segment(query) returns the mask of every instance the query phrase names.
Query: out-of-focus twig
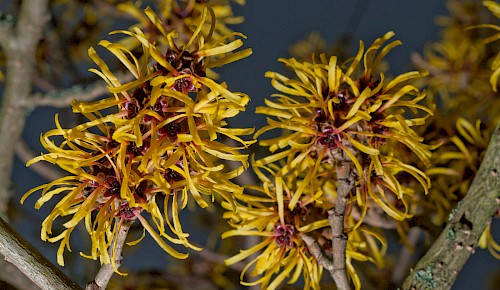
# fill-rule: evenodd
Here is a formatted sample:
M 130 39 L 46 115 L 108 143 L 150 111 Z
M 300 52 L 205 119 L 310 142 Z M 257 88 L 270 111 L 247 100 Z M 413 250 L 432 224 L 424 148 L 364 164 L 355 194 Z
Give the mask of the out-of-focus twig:
M 363 223 L 376 228 L 387 229 L 395 229 L 397 226 L 397 221 L 386 218 L 386 214 L 378 208 L 368 208 L 366 215 L 363 220 Z M 361 214 L 357 208 L 353 208 L 350 214 L 355 220 L 359 220 L 361 218 Z
M 6 214 L 8 202 L 11 196 L 11 176 L 14 157 L 14 149 L 23 130 L 28 112 L 27 108 L 20 106 L 19 102 L 29 98 L 31 91 L 35 62 L 35 52 L 39 41 L 42 37 L 44 27 L 49 18 L 48 9 L 48 0 L 24 0 L 21 5 L 20 12 L 16 23 L 0 23 L 0 44 L 6 57 L 6 75 L 4 91 L 0 113 L 0 162 L 0 216 L 7 218 Z
M 398 287 L 401 285 L 405 278 L 410 267 L 412 260 L 412 255 L 420 237 L 421 237 L 422 231 L 419 227 L 412 227 L 409 232 L 407 237 L 409 245 L 413 248 L 408 248 L 407 246 L 403 246 L 398 257 L 398 259 L 394 268 L 391 279 L 393 284 Z
M 31 165 L 29 168 L 35 172 L 40 176 L 50 181 L 55 180 L 64 176 L 63 172 L 60 171 L 50 164 L 39 162 Z M 25 163 L 36 156 L 36 155 L 29 147 L 24 140 L 19 140 L 15 149 L 16 155 Z
M 110 94 L 108 88 L 103 80 L 97 80 L 96 82 L 85 87 L 80 85 L 76 85 L 70 88 L 56 91 L 52 91 L 45 93 L 36 93 L 31 95 L 30 99 L 26 99 L 20 102 L 20 105 L 30 108 L 37 106 L 50 106 L 60 108 L 68 107 L 74 99 L 80 101 L 91 101 L 106 94 Z M 117 72 L 116 75 L 120 82 L 126 82 L 132 79 L 133 75 Z
M 194 254 L 209 262 L 221 264 L 225 264 L 224 261 L 225 260 L 229 258 L 229 256 L 228 256 L 214 252 L 205 248 L 204 248 L 200 251 L 193 251 L 193 255 Z M 240 262 L 229 265 L 228 267 L 234 270 L 239 272 L 243 271 L 245 264 L 246 263 Z M 195 246 L 201 247 L 200 246 L 195 244 Z

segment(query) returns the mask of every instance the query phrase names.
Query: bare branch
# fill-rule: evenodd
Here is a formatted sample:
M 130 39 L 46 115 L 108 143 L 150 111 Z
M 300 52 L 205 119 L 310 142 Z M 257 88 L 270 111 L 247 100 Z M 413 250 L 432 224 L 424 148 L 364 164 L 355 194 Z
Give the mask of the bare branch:
M 108 87 L 102 82 L 100 81 L 97 83 L 84 88 L 80 85 L 76 85 L 68 89 L 52 92 L 44 94 L 34 94 L 31 98 L 26 100 L 22 105 L 27 106 L 48 106 L 60 108 L 65 108 L 71 105 L 72 100 L 85 101 L 90 101 L 109 92 Z
M 4 255 L 6 260 L 14 265 L 20 270 L 39 287 L 42 289 L 53 290 L 64 290 L 81 289 L 77 284 L 72 281 L 57 268 L 52 264 L 39 252 L 7 224 L 4 220 L 0 218 L 0 253 Z
M 29 108 L 36 106 L 50 106 L 60 108 L 64 108 L 70 106 L 73 100 L 84 101 L 91 101 L 105 94 L 110 94 L 108 88 L 103 80 L 97 80 L 96 82 L 85 87 L 80 85 L 76 85 L 68 89 L 43 93 L 33 93 L 29 99 L 20 100 L 19 105 Z M 117 78 L 122 82 L 126 82 L 132 79 L 133 75 L 121 73 L 116 73 Z
M 209 262 L 221 264 L 225 265 L 224 260 L 228 259 L 229 257 L 230 256 L 223 255 L 212 251 L 205 248 L 204 248 L 200 251 L 193 251 L 194 254 Z M 228 267 L 238 272 L 242 272 L 246 265 L 245 263 L 241 262 L 237 262 L 226 267 Z
M 41 76 L 37 75 L 35 75 L 33 81 L 33 87 L 41 90 L 44 92 L 55 91 L 59 88 L 57 86 L 52 83 Z
M 386 217 L 384 213 L 380 208 L 373 207 L 367 209 L 367 213 L 363 220 L 363 223 L 375 228 L 386 229 L 397 229 L 397 223 L 395 220 L 391 220 Z M 361 218 L 361 214 L 358 209 L 354 207 L 351 210 L 351 215 L 355 220 L 359 220 Z
M 492 216 L 500 207 L 500 123 L 493 134 L 481 165 L 467 194 L 452 212 L 448 224 L 423 258 L 417 264 L 404 283 L 402 289 L 450 289 L 460 271 L 472 253 L 486 227 L 491 221 Z
M 306 244 L 309 250 L 314 256 L 320 265 L 329 271 L 331 276 L 339 290 L 346 290 L 350 289 L 346 268 L 346 250 L 348 237 L 344 230 L 344 219 L 347 203 L 347 197 L 352 189 L 354 184 L 353 175 L 353 169 L 352 162 L 348 156 L 342 152 L 337 158 L 336 171 L 338 183 L 337 194 L 334 207 L 328 211 L 328 219 L 332 234 L 332 244 L 333 262 L 329 261 L 320 248 L 316 241 L 311 237 L 301 233 L 301 238 Z

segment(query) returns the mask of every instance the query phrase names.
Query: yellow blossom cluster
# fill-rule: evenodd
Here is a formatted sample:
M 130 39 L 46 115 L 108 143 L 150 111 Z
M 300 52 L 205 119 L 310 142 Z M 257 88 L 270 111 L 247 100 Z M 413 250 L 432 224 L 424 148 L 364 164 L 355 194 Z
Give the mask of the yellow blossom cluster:
M 35 207 L 39 208 L 50 199 L 61 196 L 51 213 L 42 223 L 41 240 L 60 243 L 57 260 L 62 266 L 64 249 L 69 248 L 70 235 L 79 223 L 84 223 L 92 242 L 91 253 L 85 257 L 100 259 L 101 263 L 115 263 L 115 238 L 124 222 L 139 220 L 142 226 L 166 252 L 177 258 L 188 257 L 170 246 L 167 242 L 199 250 L 187 241 L 188 234 L 183 231 L 178 213 L 192 198 L 203 209 L 217 194 L 230 203 L 234 203 L 232 195 L 242 191 L 239 186 L 230 181 L 248 167 L 248 155 L 239 152 L 254 142 L 243 140 L 240 136 L 252 134 L 253 129 L 227 127 L 227 120 L 245 109 L 249 97 L 242 93 L 231 92 L 224 83 L 218 83 L 207 76 L 207 70 L 238 60 L 250 54 L 251 50 L 247 49 L 234 52 L 243 44 L 238 33 L 209 38 L 205 23 L 212 13 L 206 7 L 201 13 L 197 24 L 190 32 L 190 38 L 185 42 L 179 40 L 177 30 L 167 30 L 155 13 L 147 7 L 145 16 L 156 28 L 167 47 L 151 42 L 141 29 L 135 28 L 131 30 L 113 32 L 137 39 L 142 50 L 138 57 L 123 45 L 103 40 L 100 45 L 116 57 L 135 79 L 122 84 L 93 48 L 89 48 L 89 54 L 99 69 L 90 69 L 108 83 L 110 97 L 90 103 L 73 101 L 73 111 L 86 117 L 88 121 L 69 129 L 63 128 L 56 115 L 56 128 L 43 134 L 39 140 L 48 152 L 31 160 L 28 165 L 44 160 L 57 165 L 72 174 L 32 189 L 23 196 L 22 201 L 35 192 L 42 190 Z M 59 218 L 65 219 L 62 232 L 53 236 L 53 223 Z M 229 138 L 239 143 L 240 147 L 231 147 L 221 142 L 221 138 Z M 239 164 L 235 169 L 227 169 L 223 161 L 230 161 Z M 151 221 L 144 216 L 147 212 Z
M 340 179 L 346 179 L 353 186 L 346 198 L 347 208 L 344 214 L 347 238 L 346 259 L 348 273 L 357 289 L 360 289 L 360 280 L 352 264 L 351 260 L 370 261 L 382 267 L 385 248 L 385 236 L 375 228 L 363 225 L 367 210 L 374 208 L 382 210 L 384 218 L 402 221 L 411 217 L 409 201 L 417 190 L 427 192 L 430 186 L 428 176 L 421 170 L 400 160 L 400 156 L 415 154 L 424 166 L 429 166 L 432 146 L 422 143 L 423 139 L 413 128 L 422 125 L 433 112 L 433 106 L 425 106 L 426 94 L 411 83 L 425 74 L 417 71 L 408 72 L 388 80 L 383 72 L 378 71 L 378 66 L 389 51 L 401 43 L 397 41 L 388 42 L 395 33 L 389 32 L 365 49 L 362 41 L 356 56 L 341 64 L 337 63 L 337 58 L 321 55 L 318 62 L 300 62 L 294 59 L 281 59 L 296 75 L 295 79 L 271 71 L 266 74 L 277 91 L 273 100 L 265 100 L 266 106 L 258 107 L 255 112 L 268 116 L 268 125 L 257 131 L 256 138 L 276 129 L 281 135 L 260 141 L 260 145 L 269 147 L 271 154 L 254 162 L 253 166 L 262 183 L 263 187 L 248 187 L 253 193 L 235 195 L 238 201 L 236 212 L 228 212 L 226 216 L 235 229 L 224 234 L 224 237 L 255 235 L 264 237 L 263 242 L 250 249 L 243 251 L 226 262 L 233 263 L 251 255 L 261 249 L 265 250 L 248 265 L 256 263 L 252 275 L 263 275 L 260 279 L 251 284 L 262 283 L 262 288 L 273 289 L 294 270 L 290 283 L 294 282 L 302 271 L 306 285 L 318 290 L 321 268 L 301 237 L 305 234 L 314 238 L 326 253 L 331 253 L 332 238 L 327 211 L 337 206 L 337 189 Z M 336 167 L 344 163 L 353 164 L 349 176 L 339 176 Z

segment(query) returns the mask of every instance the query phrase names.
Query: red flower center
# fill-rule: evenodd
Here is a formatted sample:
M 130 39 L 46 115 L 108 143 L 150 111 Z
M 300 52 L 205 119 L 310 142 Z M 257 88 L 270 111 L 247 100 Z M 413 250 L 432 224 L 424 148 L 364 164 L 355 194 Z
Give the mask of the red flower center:
M 275 237 L 275 241 L 278 246 L 281 247 L 286 246 L 284 247 L 290 248 L 293 246 L 293 242 L 292 238 L 293 236 L 294 230 L 293 226 L 289 225 L 276 225 L 274 228 L 275 232 L 274 237 Z

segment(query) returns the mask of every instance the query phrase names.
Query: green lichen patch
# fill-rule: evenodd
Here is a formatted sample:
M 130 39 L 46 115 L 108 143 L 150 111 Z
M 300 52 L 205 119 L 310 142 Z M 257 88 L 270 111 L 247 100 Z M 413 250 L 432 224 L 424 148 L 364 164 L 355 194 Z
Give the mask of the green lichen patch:
M 433 277 L 433 267 L 429 265 L 425 269 L 419 270 L 416 273 L 416 274 L 415 278 L 418 284 L 419 285 L 424 289 L 433 289 L 437 287 L 437 284 Z
M 454 240 L 456 238 L 456 234 L 454 230 L 453 229 L 449 229 L 446 234 L 446 239 L 449 240 Z

